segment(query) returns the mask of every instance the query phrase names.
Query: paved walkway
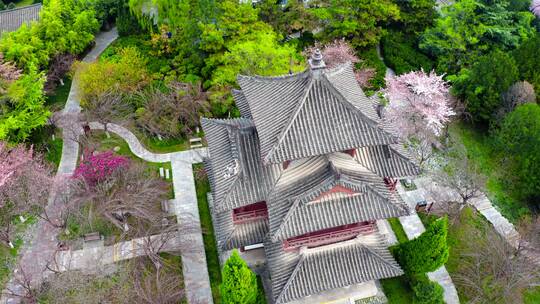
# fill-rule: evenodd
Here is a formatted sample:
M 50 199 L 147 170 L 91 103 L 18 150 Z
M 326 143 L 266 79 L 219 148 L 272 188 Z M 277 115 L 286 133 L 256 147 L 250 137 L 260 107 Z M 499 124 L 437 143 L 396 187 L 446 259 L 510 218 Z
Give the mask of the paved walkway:
M 173 182 L 174 198 L 171 202 L 172 207 L 172 211 L 177 217 L 179 224 L 187 223 L 196 228 L 186 233 L 179 232 L 179 236 L 183 242 L 190 242 L 193 246 L 191 251 L 187 254 L 182 253 L 183 274 L 185 287 L 188 300 L 193 303 L 209 304 L 213 303 L 208 272 L 200 222 L 194 178 L 192 168 L 193 164 L 202 162 L 202 160 L 207 154 L 206 148 L 202 148 L 185 151 L 161 154 L 153 153 L 144 148 L 135 135 L 125 128 L 114 124 L 107 124 L 107 130 L 118 135 L 125 140 L 134 154 L 145 161 L 162 163 L 171 161 Z M 89 124 L 92 129 L 104 129 L 104 125 L 94 122 Z
M 160 251 L 165 252 L 177 251 L 181 249 L 182 245 L 177 237 L 171 237 L 171 235 L 164 234 L 162 235 L 153 235 L 149 239 L 145 237 L 117 243 L 110 246 L 103 246 L 103 241 L 95 241 L 84 244 L 88 247 L 80 250 L 69 250 L 56 252 L 56 262 L 53 266 L 55 270 L 60 272 L 72 270 L 76 270 L 91 269 L 105 265 L 112 264 L 124 260 L 146 255 L 144 248 L 145 244 L 156 244 L 156 246 L 164 244 Z
M 433 281 L 438 283 L 444 288 L 444 299 L 447 304 L 460 304 L 457 291 L 453 283 L 451 278 L 444 265 L 432 273 L 428 273 L 428 277 Z M 417 237 L 425 231 L 425 227 L 416 213 L 412 214 L 412 215 L 401 217 L 399 219 L 408 238 L 411 239 Z M 416 205 L 418 197 L 410 194 L 411 191 L 405 191 L 402 186 L 398 182 L 397 190 L 400 195 L 410 207 Z M 420 192 L 422 190 L 414 190 Z
M 40 282 L 52 272 L 46 271 L 46 265 L 52 260 L 57 247 L 57 241 L 56 237 L 59 230 L 41 219 L 37 224 L 37 235 L 34 236 L 30 243 L 21 250 L 19 265 L 32 280 L 35 285 Z M 51 192 L 46 210 L 51 218 L 57 217 L 61 209 L 57 195 L 63 195 L 59 191 L 59 185 L 62 184 L 65 177 L 71 176 L 76 167 L 79 149 L 79 145 L 74 139 L 76 138 L 71 130 L 63 128 L 63 149 L 60 163 L 57 171 L 55 183 Z M 96 59 L 99 54 L 111 43 L 116 39 L 118 35 L 115 28 L 108 32 L 100 33 L 95 37 L 96 43 L 93 49 L 82 61 L 90 62 Z M 63 113 L 78 113 L 80 110 L 77 94 L 78 87 L 77 82 L 77 76 L 75 76 L 70 91 Z M 12 279 L 8 282 L 6 287 L 18 294 L 23 294 L 22 287 Z M 3 294 L 0 303 L 18 303 L 20 299 Z M 19 275 L 15 270 L 14 275 Z

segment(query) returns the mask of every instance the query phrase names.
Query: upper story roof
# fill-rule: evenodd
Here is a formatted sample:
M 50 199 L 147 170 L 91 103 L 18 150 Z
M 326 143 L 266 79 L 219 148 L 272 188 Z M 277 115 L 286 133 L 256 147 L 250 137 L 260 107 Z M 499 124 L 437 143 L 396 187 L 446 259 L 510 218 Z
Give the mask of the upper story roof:
M 28 6 L 22 7 L 9 10 L 0 11 L 0 33 L 5 32 L 15 31 L 24 24 L 27 23 L 27 24 L 31 22 L 39 19 L 39 15 L 43 4 L 35 4 Z
M 405 216 L 410 214 L 410 210 L 397 194 L 389 190 L 380 177 L 366 169 L 348 154 L 338 152 L 327 155 L 294 162 L 281 175 L 267 199 L 269 218 L 269 236 L 273 242 L 334 227 L 366 221 Z
M 234 92 L 235 99 L 243 117 L 253 118 L 260 142 L 260 151 L 263 163 L 282 163 L 286 161 L 320 155 L 354 148 L 377 145 L 397 144 L 397 138 L 383 129 L 373 103 L 364 95 L 355 78 L 352 65 L 348 63 L 332 69 L 312 68 L 302 73 L 278 77 L 239 76 L 237 80 L 242 90 Z

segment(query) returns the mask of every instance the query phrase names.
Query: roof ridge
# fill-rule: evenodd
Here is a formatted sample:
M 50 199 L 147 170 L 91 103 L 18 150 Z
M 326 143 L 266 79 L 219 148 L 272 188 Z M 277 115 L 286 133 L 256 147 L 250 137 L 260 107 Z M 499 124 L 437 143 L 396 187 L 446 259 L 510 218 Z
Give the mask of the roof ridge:
M 368 251 L 373 255 L 383 262 L 383 263 L 392 268 L 400 271 L 404 271 L 399 267 L 399 264 L 395 263 L 398 265 L 394 265 L 390 262 L 380 255 L 380 253 L 376 251 L 373 247 L 363 243 L 359 243 L 360 246 L 364 248 Z
M 243 79 L 248 80 L 252 80 L 264 82 L 280 80 L 283 81 L 297 80 L 298 79 L 309 75 L 311 71 L 310 69 L 307 69 L 301 72 L 290 74 L 286 74 L 275 76 L 250 75 L 246 75 L 238 74 L 237 76 L 237 80 Z
M 284 295 L 284 293 L 291 284 L 297 273 L 298 273 L 306 259 L 306 255 L 305 253 L 301 251 L 300 254 L 300 258 L 289 278 L 281 290 L 280 294 L 276 297 L 276 303 L 281 303 L 281 299 Z
M 35 3 L 37 4 L 33 4 L 21 7 L 17 7 L 10 9 L 5 9 L 7 10 L 0 11 L 0 15 L 3 14 L 13 12 L 18 10 L 22 10 L 39 6 L 42 6 L 42 3 Z M 6 6 L 7 8 L 7 5 Z
M 299 104 L 296 107 L 293 114 L 287 120 L 284 124 L 285 128 L 281 130 L 276 142 L 264 158 L 267 163 L 269 159 L 283 140 L 290 129 L 294 121 L 298 116 L 306 101 L 310 91 L 313 86 L 314 80 L 310 79 L 308 84 L 304 89 L 304 93 Z
M 240 129 L 255 127 L 253 120 L 248 118 L 243 117 L 231 118 L 211 118 L 201 117 L 201 122 L 205 121 L 206 122 L 235 128 Z M 251 125 L 247 126 L 243 126 L 232 124 L 234 122 L 241 122 L 248 123 Z

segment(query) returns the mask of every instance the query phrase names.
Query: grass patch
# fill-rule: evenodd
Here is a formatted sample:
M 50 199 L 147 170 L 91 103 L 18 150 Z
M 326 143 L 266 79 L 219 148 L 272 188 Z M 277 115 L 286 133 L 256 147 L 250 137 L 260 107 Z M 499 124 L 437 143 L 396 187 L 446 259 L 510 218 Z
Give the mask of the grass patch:
M 219 289 L 219 285 L 221 284 L 221 270 L 219 262 L 219 258 L 212 221 L 210 210 L 207 199 L 207 193 L 210 192 L 210 186 L 207 178 L 202 179 L 196 177 L 195 181 L 199 211 L 201 223 L 201 227 L 203 230 L 203 239 L 205 248 L 206 258 L 212 292 L 214 303 L 219 304 L 221 301 Z M 201 168 L 201 164 L 194 165 L 194 169 Z
M 400 222 L 398 218 L 389 218 L 388 221 L 391 227 L 394 232 L 399 243 L 402 243 L 407 241 L 408 239 L 403 227 Z
M 413 291 L 410 286 L 408 278 L 404 275 L 401 276 L 387 279 L 380 280 L 383 290 L 388 300 L 388 304 L 408 304 L 413 303 Z
M 156 138 L 151 138 L 147 136 L 142 134 L 138 134 L 138 138 L 140 138 L 142 143 L 149 151 L 157 153 L 169 153 L 173 152 L 189 150 L 190 146 L 189 140 L 182 138 L 177 139 L 177 138 L 159 140 Z
M 487 178 L 486 188 L 488 197 L 491 201 L 507 219 L 516 224 L 522 216 L 530 214 L 530 211 L 525 203 L 519 199 L 519 194 L 511 190 L 511 186 L 504 176 L 506 172 L 501 165 L 501 160 L 497 153 L 493 147 L 493 139 L 487 134 L 478 130 L 467 124 L 462 122 L 451 125 L 449 130 L 453 137 L 461 141 L 467 150 L 468 156 L 470 160 L 477 164 L 481 171 Z
M 531 288 L 524 293 L 524 303 L 527 304 L 536 304 L 540 303 L 540 286 L 533 288 Z
M 62 231 L 59 236 L 59 239 L 65 241 L 71 241 L 80 239 L 86 234 L 96 232 L 98 232 L 106 238 L 112 238 L 114 239 L 122 234 L 122 231 L 109 221 L 106 219 L 95 214 L 91 218 L 89 215 L 91 209 L 87 206 L 80 209 L 81 215 L 79 216 L 69 216 L 67 220 L 67 228 Z
M 65 105 L 67 101 L 71 87 L 72 83 L 72 79 L 69 77 L 65 77 L 63 81 L 64 81 L 64 85 L 59 85 L 55 90 L 53 94 L 46 96 L 46 106 L 54 110 L 58 110 L 62 109 Z

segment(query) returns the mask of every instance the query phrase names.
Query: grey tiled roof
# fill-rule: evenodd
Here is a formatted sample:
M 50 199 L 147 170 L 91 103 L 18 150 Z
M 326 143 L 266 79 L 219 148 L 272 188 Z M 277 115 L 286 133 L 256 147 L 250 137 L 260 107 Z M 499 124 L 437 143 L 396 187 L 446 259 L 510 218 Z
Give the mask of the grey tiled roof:
M 375 233 L 369 236 L 361 236 L 356 239 L 311 249 L 302 249 L 298 251 L 284 251 L 281 242 L 272 243 L 268 238 L 265 244 L 268 266 L 272 280 L 273 293 L 276 304 L 286 303 L 312 294 L 373 280 L 398 276 L 404 273 L 386 248 L 386 243 L 379 234 Z
M 39 19 L 39 14 L 41 10 L 42 4 L 36 4 L 28 6 L 17 8 L 9 10 L 0 11 L 0 33 L 4 32 L 8 32 L 17 30 L 22 24 L 31 22 Z
M 278 77 L 257 77 L 239 76 L 238 80 L 257 129 L 261 143 L 261 153 L 264 163 L 281 163 L 287 160 L 303 158 L 365 146 L 396 143 L 396 138 L 382 129 L 379 125 L 378 117 L 371 101 L 367 99 L 356 82 L 350 63 L 334 69 L 316 72 L 309 70 L 300 74 Z
M 271 193 L 267 203 L 270 221 L 270 236 L 273 242 L 328 228 L 371 220 L 409 215 L 407 206 L 398 195 L 388 190 L 381 177 L 370 172 L 355 161 L 350 155 L 338 152 L 325 156 L 316 157 L 303 161 L 294 162 L 285 170 Z M 317 199 L 323 194 L 338 185 L 358 193 L 347 195 L 338 193 L 326 194 L 323 198 Z
M 251 111 L 250 111 L 248 102 L 247 101 L 242 91 L 233 89 L 232 92 L 236 105 L 238 108 L 242 117 L 245 118 L 252 119 Z
M 211 210 L 218 248 L 219 252 L 256 244 L 263 243 L 268 230 L 268 219 L 261 219 L 238 224 L 233 223 L 232 211 L 226 211 L 219 213 L 214 212 L 213 207 L 213 201 L 211 197 L 209 199 L 209 203 Z
M 405 150 L 400 147 L 400 145 L 390 145 L 384 146 L 380 145 L 378 146 L 371 146 L 358 148 L 356 152 L 355 159 L 363 166 L 380 176 L 385 177 L 389 177 L 400 178 L 418 175 L 419 173 L 419 167 L 413 163 Z
M 263 166 L 260 160 L 259 147 L 257 133 L 251 120 L 243 118 L 224 120 L 202 118 L 201 123 L 207 139 L 211 161 L 207 162 L 207 167 L 211 181 L 215 212 L 219 213 L 228 210 L 265 200 L 268 192 L 271 188 L 281 169 L 281 165 Z

